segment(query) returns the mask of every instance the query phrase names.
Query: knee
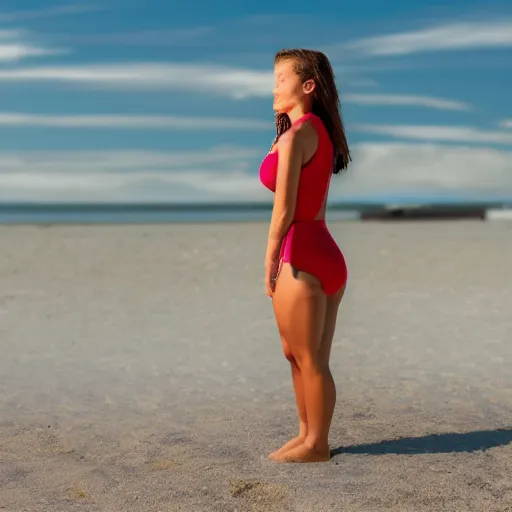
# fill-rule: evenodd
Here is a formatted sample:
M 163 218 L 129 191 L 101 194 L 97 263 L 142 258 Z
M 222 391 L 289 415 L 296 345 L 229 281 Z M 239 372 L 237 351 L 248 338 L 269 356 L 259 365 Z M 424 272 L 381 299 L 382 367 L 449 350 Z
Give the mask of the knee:
M 292 364 L 296 364 L 296 360 L 293 353 L 292 352 L 289 348 L 290 347 L 284 347 L 283 349 L 284 357 Z
M 294 364 L 295 362 L 295 358 L 290 347 L 290 346 L 283 335 L 281 335 L 282 345 L 284 357 L 291 363 Z
M 316 374 L 324 373 L 327 369 L 325 364 L 319 355 L 307 353 L 305 354 L 298 354 L 295 358 L 296 363 L 301 371 L 305 373 Z

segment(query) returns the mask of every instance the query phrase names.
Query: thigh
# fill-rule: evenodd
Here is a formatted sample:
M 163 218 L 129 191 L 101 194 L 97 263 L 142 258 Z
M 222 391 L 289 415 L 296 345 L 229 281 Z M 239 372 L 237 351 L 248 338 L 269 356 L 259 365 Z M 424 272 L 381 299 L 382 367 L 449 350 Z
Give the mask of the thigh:
M 341 290 L 335 294 L 327 298 L 326 312 L 325 319 L 324 330 L 321 343 L 320 352 L 320 357 L 325 364 L 328 364 L 336 325 L 339 307 L 345 291 L 345 285 Z
M 299 364 L 304 357 L 315 357 L 319 356 L 326 315 L 327 298 L 320 285 L 319 281 L 313 276 L 304 272 L 295 272 L 289 263 L 283 263 L 277 280 L 273 300 L 274 312 L 281 337 L 286 340 L 287 347 Z

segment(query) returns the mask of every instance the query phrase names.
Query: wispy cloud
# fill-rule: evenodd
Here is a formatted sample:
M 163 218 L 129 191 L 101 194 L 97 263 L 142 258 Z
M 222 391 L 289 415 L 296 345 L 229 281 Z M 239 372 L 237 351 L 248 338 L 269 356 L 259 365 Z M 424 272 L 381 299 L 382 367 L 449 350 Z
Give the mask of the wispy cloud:
M 507 128 L 512 128 L 512 119 L 508 119 L 510 120 L 503 120 L 500 124 L 501 127 L 504 128 L 509 129 Z
M 266 195 L 257 177 L 249 171 L 248 161 L 256 155 L 254 149 L 235 147 L 218 147 L 202 151 L 161 152 L 139 151 L 55 152 L 51 151 L 0 153 L 0 200 L 19 201 L 167 201 L 178 202 L 201 201 L 224 201 L 239 198 L 263 199 Z
M 0 22 L 3 23 L 24 21 L 43 18 L 48 18 L 60 16 L 80 14 L 97 11 L 106 9 L 105 7 L 98 5 L 74 4 L 67 5 L 60 5 L 39 9 L 22 10 L 7 12 L 0 12 Z
M 429 195 L 466 196 L 481 199 L 493 199 L 508 196 L 512 201 L 512 151 L 468 145 L 449 145 L 394 143 L 369 143 L 356 146 L 353 152 L 353 162 L 349 170 L 340 180 L 333 179 L 332 196 L 349 199 L 354 196 L 380 195 L 401 196 Z
M 507 48 L 512 46 L 512 20 L 505 20 L 501 21 L 483 21 L 448 23 L 405 32 L 365 38 L 337 45 L 332 45 L 328 50 L 332 52 L 343 51 L 344 55 L 352 56 L 350 52 L 354 52 L 356 56 L 393 56 L 440 51 L 455 51 L 492 48 Z
M 67 51 L 59 50 L 54 50 L 22 44 L 0 44 L 0 60 L 5 62 L 16 61 L 30 57 L 39 57 L 67 53 Z
M 271 200 L 268 191 L 263 188 L 254 169 L 253 161 L 261 153 L 251 148 L 213 148 L 201 151 L 162 152 L 142 151 L 74 151 L 0 152 L 0 200 L 19 201 L 128 201 L 209 202 L 228 201 Z M 512 152 L 485 147 L 395 143 L 357 144 L 353 149 L 354 159 L 346 174 L 333 178 L 330 200 L 352 200 L 357 197 L 440 194 L 463 195 L 489 199 L 509 193 L 512 198 Z
M 148 47 L 174 46 L 184 44 L 190 44 L 198 42 L 204 43 L 208 41 L 205 37 L 211 35 L 214 30 L 213 27 L 204 26 L 199 27 L 165 30 L 150 30 L 130 32 L 116 33 L 78 34 L 53 34 L 51 39 L 70 44 L 78 44 L 95 46 L 108 44 L 109 45 Z
M 406 95 L 382 94 L 355 94 L 349 93 L 342 96 L 344 102 L 362 105 L 402 106 L 416 106 L 441 110 L 468 111 L 472 109 L 472 106 L 463 102 L 433 97 L 424 96 Z
M 18 30 L 0 30 L 0 41 L 5 40 L 11 40 L 18 37 L 23 33 Z
M 29 34 L 25 31 L 15 30 L 0 30 L 0 62 L 13 62 L 32 57 L 42 57 L 52 55 L 57 55 L 69 53 L 69 50 L 48 48 L 32 41 Z
M 274 80 L 272 71 L 268 71 L 216 64 L 139 62 L 123 64 L 117 63 L 75 66 L 29 67 L 0 70 L 0 82 L 46 82 L 67 83 L 106 89 L 127 90 L 169 90 L 210 94 L 236 99 L 245 99 L 271 96 Z M 345 100 L 353 103 L 377 105 L 413 105 L 448 110 L 470 110 L 470 106 L 461 102 L 432 97 L 397 95 L 346 94 Z M 352 86 L 374 86 L 375 82 L 347 79 Z
M 0 70 L 0 82 L 61 82 L 113 89 L 142 90 L 174 90 L 212 93 L 237 99 L 270 96 L 274 77 L 272 72 L 260 71 L 219 65 L 178 63 L 142 63 L 120 64 L 111 64 L 52 67 L 34 67 Z
M 461 126 L 421 125 L 400 125 L 354 124 L 351 129 L 357 131 L 367 133 L 383 135 L 399 138 L 429 141 L 461 142 L 466 143 L 497 144 L 512 145 L 512 133 L 504 131 L 487 131 L 478 129 L 473 127 Z
M 41 115 L 18 113 L 0 113 L 0 127 L 11 127 L 96 128 L 134 129 L 179 130 L 208 130 L 212 129 L 233 130 L 271 130 L 273 125 L 266 122 L 241 118 L 185 116 L 142 116 L 120 115 Z
M 19 172 L 32 169 L 37 173 L 43 173 L 47 170 L 75 173 L 85 172 L 94 169 L 101 171 L 116 171 L 126 173 L 136 172 L 145 169 L 162 172 L 185 170 L 189 168 L 201 168 L 215 171 L 225 169 L 240 164 L 242 168 L 246 169 L 248 159 L 260 156 L 261 151 L 253 148 L 234 146 L 214 146 L 199 150 L 163 151 L 127 150 L 81 151 L 77 150 L 19 151 L 0 151 L 0 167 L 1 171 Z

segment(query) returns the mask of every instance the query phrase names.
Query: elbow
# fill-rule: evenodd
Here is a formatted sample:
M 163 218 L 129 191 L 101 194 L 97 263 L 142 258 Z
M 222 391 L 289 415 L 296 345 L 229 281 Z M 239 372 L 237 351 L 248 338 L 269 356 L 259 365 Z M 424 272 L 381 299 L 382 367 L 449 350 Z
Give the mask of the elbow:
M 286 201 L 286 203 L 281 205 L 279 209 L 279 214 L 280 224 L 284 226 L 287 229 L 294 219 L 295 213 L 295 202 L 290 201 Z
M 294 218 L 295 210 L 295 205 L 287 204 L 283 204 L 277 209 L 277 213 L 276 217 L 277 225 L 281 226 L 287 229 L 289 225 L 290 225 Z
M 285 210 L 282 214 L 282 218 L 281 222 L 283 226 L 287 227 L 285 228 L 287 229 L 292 222 L 294 218 L 294 211 L 292 210 Z
M 272 231 L 273 237 L 277 239 L 281 239 L 287 233 L 288 229 L 293 221 L 294 215 L 293 211 L 284 210 L 277 216 L 276 216 Z

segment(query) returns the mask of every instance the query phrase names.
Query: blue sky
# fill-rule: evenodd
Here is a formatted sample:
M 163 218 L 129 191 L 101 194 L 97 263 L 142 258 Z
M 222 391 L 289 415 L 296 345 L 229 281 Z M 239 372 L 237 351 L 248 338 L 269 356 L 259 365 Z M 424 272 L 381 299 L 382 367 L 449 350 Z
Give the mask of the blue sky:
M 305 47 L 323 50 L 333 62 L 342 103 L 342 113 L 354 160 L 347 172 L 333 180 L 330 200 L 387 199 L 391 200 L 512 198 L 512 102 L 509 85 L 512 81 L 512 7 L 511 3 L 452 0 L 450 5 L 424 0 L 384 2 L 365 0 L 342 5 L 337 2 L 295 2 L 292 12 L 268 0 L 251 3 L 223 1 L 220 6 L 203 1 L 173 3 L 150 0 L 62 3 L 39 0 L 3 0 L 0 9 L 0 201 L 238 201 L 271 199 L 258 180 L 258 167 L 274 135 L 272 99 L 274 53 L 282 47 Z

